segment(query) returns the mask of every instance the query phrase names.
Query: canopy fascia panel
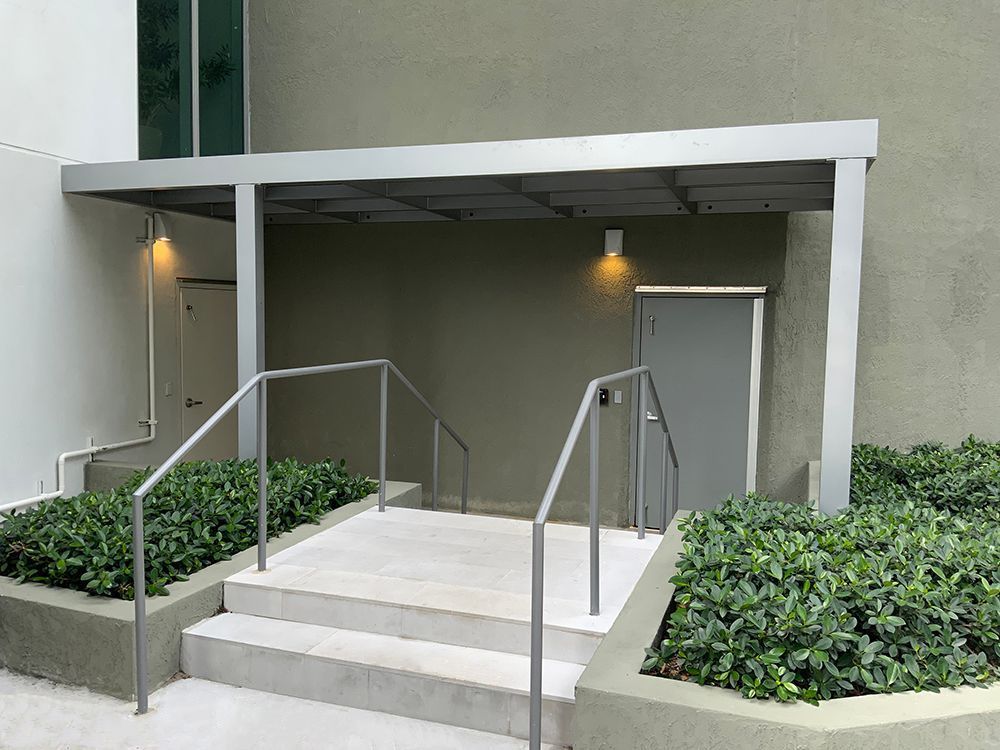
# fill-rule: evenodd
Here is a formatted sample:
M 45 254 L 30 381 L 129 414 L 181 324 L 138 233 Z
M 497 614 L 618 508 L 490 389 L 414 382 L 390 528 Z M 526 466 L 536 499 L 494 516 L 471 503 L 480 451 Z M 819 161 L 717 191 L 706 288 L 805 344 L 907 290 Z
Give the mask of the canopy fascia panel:
M 878 120 L 853 120 L 562 138 L 256 154 L 63 166 L 63 191 L 119 200 L 149 207 L 231 219 L 235 216 L 235 185 L 263 185 L 266 223 L 346 223 L 595 217 L 830 210 L 833 202 L 834 160 L 849 158 L 875 159 L 877 146 Z

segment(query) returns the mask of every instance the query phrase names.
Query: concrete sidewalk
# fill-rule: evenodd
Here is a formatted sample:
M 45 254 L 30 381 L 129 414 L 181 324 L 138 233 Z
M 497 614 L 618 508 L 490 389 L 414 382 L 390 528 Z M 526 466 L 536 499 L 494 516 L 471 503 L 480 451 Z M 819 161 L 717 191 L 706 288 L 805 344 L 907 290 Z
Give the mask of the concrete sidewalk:
M 209 749 L 216 750 L 263 748 L 289 750 L 335 747 L 339 750 L 510 750 L 525 748 L 527 743 L 516 739 L 412 719 L 238 688 L 196 679 L 185 679 L 174 682 L 151 695 L 151 713 L 141 717 L 134 715 L 132 703 L 0 669 L 0 747 L 9 750 L 133 750 Z

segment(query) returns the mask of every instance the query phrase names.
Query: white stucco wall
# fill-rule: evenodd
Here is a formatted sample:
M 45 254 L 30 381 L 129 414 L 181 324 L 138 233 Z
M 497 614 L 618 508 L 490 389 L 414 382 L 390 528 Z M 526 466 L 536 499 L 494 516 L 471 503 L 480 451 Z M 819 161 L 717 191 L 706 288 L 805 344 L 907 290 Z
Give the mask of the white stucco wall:
M 144 436 L 137 421 L 147 415 L 145 249 L 134 240 L 144 232 L 144 212 L 138 208 L 60 193 L 60 165 L 69 161 L 127 160 L 137 156 L 135 0 L 0 0 L 0 211 L 0 331 L 0 504 L 37 494 L 40 480 L 47 492 L 56 488 L 56 457 L 64 451 L 86 447 L 91 436 L 100 444 Z M 176 398 L 163 396 L 165 381 L 177 381 L 176 276 L 234 279 L 234 236 L 231 224 L 189 217 L 173 217 L 174 242 L 156 246 L 156 338 L 160 428 L 156 443 L 130 452 L 105 454 L 105 458 L 141 462 L 157 462 L 177 446 L 181 426 Z M 82 488 L 82 461 L 69 465 L 67 488 L 70 493 Z
M 143 212 L 126 207 L 61 195 L 59 159 L 0 147 L 0 277 L 7 281 L 0 299 L 0 338 L 3 342 L 0 388 L 4 403 L 0 420 L 0 504 L 36 494 L 38 480 L 44 480 L 46 492 L 55 489 L 55 459 L 60 452 L 88 446 L 88 438 L 120 440 L 143 435 L 136 424 L 144 409 L 144 374 L 141 366 L 145 356 L 143 251 L 133 240 L 143 229 Z M 79 487 L 75 464 L 72 486 Z M 105 397 L 113 388 L 114 398 Z
M 56 488 L 55 460 L 61 452 L 86 447 L 92 436 L 98 444 L 143 437 L 138 420 L 146 416 L 146 325 L 145 248 L 134 239 L 144 231 L 144 211 L 122 204 L 61 194 L 59 179 L 60 159 L 0 147 L 0 277 L 7 282 L 0 299 L 0 394 L 0 504 L 37 494 L 39 479 L 47 492 Z M 173 242 L 157 244 L 155 251 L 155 286 L 158 436 L 154 445 L 106 454 L 102 458 L 140 463 L 157 463 L 179 445 L 180 431 L 177 277 L 235 279 L 234 226 L 225 222 L 175 215 L 171 217 Z M 68 464 L 67 487 L 71 493 L 82 489 L 82 459 Z M 164 396 L 167 381 L 175 383 L 174 396 Z
M 0 0 L 0 123 L 0 143 L 82 161 L 105 161 L 135 159 L 137 152 L 137 92 L 136 2 L 129 0 Z

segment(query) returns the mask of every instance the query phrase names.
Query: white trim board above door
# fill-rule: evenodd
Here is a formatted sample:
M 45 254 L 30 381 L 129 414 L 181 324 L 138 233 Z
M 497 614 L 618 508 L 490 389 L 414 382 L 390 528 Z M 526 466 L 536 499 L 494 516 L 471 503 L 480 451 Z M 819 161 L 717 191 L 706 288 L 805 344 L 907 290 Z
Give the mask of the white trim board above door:
M 710 498 L 698 496 L 709 492 L 708 487 L 725 487 L 727 494 L 753 491 L 756 487 L 761 371 L 763 340 L 763 309 L 766 287 L 706 286 L 639 286 L 634 290 L 633 365 L 649 364 L 670 423 L 672 401 L 676 424 L 670 424 L 680 459 L 681 494 L 680 508 L 691 509 L 710 507 Z M 630 512 L 635 519 L 636 451 L 638 428 L 646 423 L 637 412 L 638 404 L 634 391 L 630 419 L 632 442 L 630 453 L 631 497 Z M 647 521 L 650 526 L 659 526 L 656 511 L 647 494 Z M 745 442 L 738 439 L 742 429 L 732 428 L 746 423 Z M 685 463 L 698 474 L 685 476 Z M 704 377 L 698 372 L 703 357 Z M 673 351 L 658 351 L 663 347 L 675 347 Z M 667 302 L 665 298 L 681 298 L 676 302 Z M 642 352 L 656 342 L 656 349 Z M 722 452 L 715 457 L 716 444 Z M 689 495 L 685 501 L 685 484 Z M 692 300 L 691 306 L 681 300 Z
M 766 295 L 767 287 L 723 286 L 657 286 L 637 286 L 635 290 L 635 296 L 680 296 L 741 297 L 762 298 Z

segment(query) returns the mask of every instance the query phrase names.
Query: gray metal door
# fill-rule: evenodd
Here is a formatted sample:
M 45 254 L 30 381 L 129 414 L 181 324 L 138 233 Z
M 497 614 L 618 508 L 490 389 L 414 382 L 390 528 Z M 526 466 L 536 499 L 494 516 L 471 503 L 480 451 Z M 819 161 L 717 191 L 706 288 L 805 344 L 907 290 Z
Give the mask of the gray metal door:
M 715 506 L 729 494 L 743 494 L 754 485 L 756 441 L 756 402 L 759 379 L 760 314 L 762 299 L 743 296 L 639 296 L 639 363 L 649 366 L 674 440 L 680 469 L 679 508 L 703 509 Z M 638 429 L 647 429 L 646 488 L 646 519 L 649 527 L 659 527 L 660 458 L 663 438 L 659 427 L 639 414 Z

